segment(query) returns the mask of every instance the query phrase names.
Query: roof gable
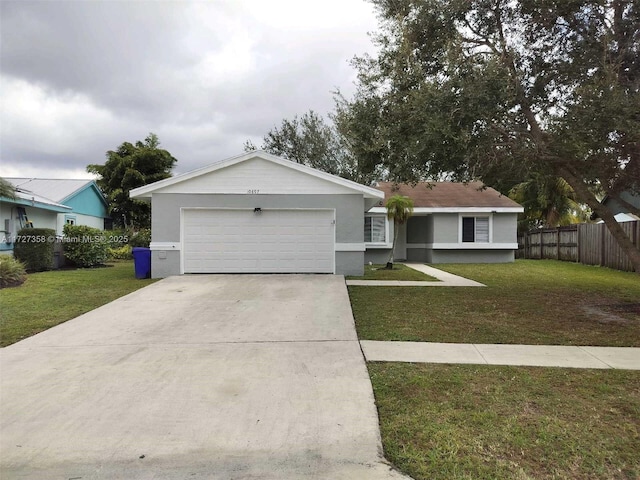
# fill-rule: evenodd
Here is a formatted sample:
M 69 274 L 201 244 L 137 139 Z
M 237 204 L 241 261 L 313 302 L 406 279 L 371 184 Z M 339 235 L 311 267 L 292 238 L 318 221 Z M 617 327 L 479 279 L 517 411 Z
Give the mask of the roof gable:
M 380 182 L 376 188 L 384 192 L 385 200 L 394 195 L 402 195 L 411 198 L 414 202 L 414 208 L 433 209 L 446 209 L 450 210 L 461 209 L 467 210 L 472 208 L 515 209 L 512 211 L 523 211 L 522 207 L 516 202 L 480 182 L 459 183 L 455 182 L 421 182 L 414 185 L 410 184 L 398 184 L 391 182 Z
M 108 205 L 104 197 L 94 182 L 91 182 L 84 187 L 73 193 L 64 199 L 63 203 L 73 208 L 74 213 L 89 215 L 97 217 L 108 218 Z
M 347 194 L 360 193 L 369 198 L 383 198 L 383 193 L 373 188 L 362 185 L 261 151 L 253 151 L 243 155 L 218 162 L 203 168 L 132 190 L 130 194 L 132 198 L 149 198 L 153 193 L 208 194 Z

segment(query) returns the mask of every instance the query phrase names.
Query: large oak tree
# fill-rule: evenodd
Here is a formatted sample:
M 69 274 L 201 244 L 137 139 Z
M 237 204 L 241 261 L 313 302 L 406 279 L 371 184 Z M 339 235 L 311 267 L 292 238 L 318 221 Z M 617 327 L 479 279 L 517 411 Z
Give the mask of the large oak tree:
M 589 206 L 604 222 L 640 273 L 640 252 L 615 220 L 612 211 L 598 201 L 597 192 L 608 195 L 638 215 L 639 211 L 619 197 L 625 191 L 640 194 L 640 1 L 630 0 L 373 0 L 380 18 L 380 31 L 375 38 L 379 51 L 377 56 L 356 59 L 360 82 L 354 98 L 342 104 L 338 124 L 361 157 L 361 164 L 371 169 L 383 165 L 392 177 L 402 181 L 448 175 L 458 179 L 479 178 L 503 191 L 533 175 L 562 177 L 572 188 L 578 201 Z
M 373 172 L 365 173 L 364 169 L 358 168 L 357 157 L 353 155 L 349 146 L 345 143 L 345 139 L 331 121 L 327 121 L 312 109 L 300 116 L 296 115 L 291 119 L 283 119 L 280 126 L 276 126 L 264 135 L 260 149 L 298 163 L 358 182 L 367 184 L 376 179 L 377 175 Z M 251 141 L 247 141 L 244 146 L 245 151 L 251 151 L 257 148 Z

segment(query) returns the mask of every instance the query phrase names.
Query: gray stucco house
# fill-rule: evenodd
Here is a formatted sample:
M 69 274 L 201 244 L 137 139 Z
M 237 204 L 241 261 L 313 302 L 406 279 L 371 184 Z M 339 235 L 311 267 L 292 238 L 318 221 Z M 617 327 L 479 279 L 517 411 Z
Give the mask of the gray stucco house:
M 362 275 L 365 262 L 384 263 L 388 255 L 393 235 L 393 224 L 386 219 L 384 205 L 385 196 L 408 191 L 416 202 L 415 217 L 402 229 L 395 258 L 437 263 L 446 261 L 489 262 L 512 262 L 516 248 L 516 216 L 523 208 L 490 189 L 479 191 L 474 184 L 438 184 L 434 187 L 381 184 L 375 189 L 259 151 L 252 151 L 190 172 L 132 190 L 130 197 L 152 202 L 152 276 L 156 278 L 188 273 L 326 273 Z M 431 192 L 450 193 L 454 190 L 461 192 L 454 201 L 461 205 L 422 207 L 421 195 Z
M 187 173 L 132 190 L 130 197 L 152 201 L 152 276 L 156 278 L 185 273 L 315 273 L 362 274 L 364 262 L 363 223 L 364 213 L 385 197 L 382 191 L 369 187 L 259 151 L 253 151 Z
M 376 187 L 385 193 L 385 199 L 365 214 L 365 262 L 384 263 L 388 260 L 394 232 L 393 223 L 387 220 L 384 202 L 393 195 L 402 195 L 411 198 L 414 203 L 414 213 L 407 223 L 400 227 L 394 259 L 430 263 L 491 263 L 512 262 L 517 248 L 517 214 L 524 211 L 522 206 L 493 189 L 478 182 L 462 183 L 448 182 L 418 183 L 414 185 L 382 182 Z

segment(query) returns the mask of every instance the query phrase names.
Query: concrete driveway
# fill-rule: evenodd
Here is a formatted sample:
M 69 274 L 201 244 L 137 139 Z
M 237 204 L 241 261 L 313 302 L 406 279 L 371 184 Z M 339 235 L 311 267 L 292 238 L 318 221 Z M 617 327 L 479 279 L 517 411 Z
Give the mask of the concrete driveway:
M 52 329 L 1 350 L 0 431 L 0 477 L 4 479 L 196 479 L 382 479 L 405 478 L 391 469 L 382 457 L 377 418 L 371 386 L 357 338 L 343 277 L 328 275 L 213 275 L 172 277 L 145 288 Z

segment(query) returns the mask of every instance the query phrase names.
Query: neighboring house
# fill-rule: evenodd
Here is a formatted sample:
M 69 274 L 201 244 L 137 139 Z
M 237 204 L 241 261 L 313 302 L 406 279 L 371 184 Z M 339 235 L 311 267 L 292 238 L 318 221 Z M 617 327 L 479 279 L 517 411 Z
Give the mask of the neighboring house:
M 396 194 L 410 197 L 414 203 L 414 212 L 405 225 L 401 224 L 394 259 L 431 263 L 489 263 L 512 262 L 517 248 L 517 214 L 524 211 L 522 206 L 491 188 L 485 187 L 480 182 L 471 182 L 467 184 L 450 182 L 419 183 L 415 185 L 382 182 L 376 187 L 385 193 L 385 200 Z M 365 262 L 386 263 L 389 256 L 394 234 L 392 221 L 387 220 L 383 201 L 365 214 Z
M 94 181 L 90 180 L 15 178 L 4 178 L 16 188 L 16 199 L 4 198 L 0 199 L 0 216 L 5 239 L 9 239 L 28 224 L 38 228 L 50 228 L 56 230 L 57 235 L 61 235 L 65 224 L 87 225 L 101 230 L 105 228 L 105 222 L 109 220 L 107 202 Z M 13 243 L 0 242 L 0 250 L 9 251 L 13 249 Z
M 380 255 L 390 248 L 392 229 L 384 219 L 384 212 L 378 212 L 374 207 L 384 201 L 385 191 L 366 186 L 260 151 L 252 151 L 193 171 L 132 190 L 131 198 L 150 201 L 152 214 L 152 277 L 157 278 L 186 273 L 330 273 L 352 275 L 362 275 L 366 259 L 374 251 Z M 494 247 L 490 255 L 478 257 L 504 261 L 512 260 L 516 242 L 516 213 L 523 209 L 509 199 L 508 208 L 505 203 L 492 204 L 488 211 L 484 204 L 470 211 L 479 218 L 490 218 L 489 244 Z M 416 234 L 424 232 L 424 238 L 417 240 L 419 249 L 428 250 L 427 243 L 444 242 L 440 234 L 429 233 L 429 226 L 452 229 L 446 218 L 432 212 L 431 216 L 422 216 L 425 225 L 418 221 Z M 378 231 L 376 225 L 384 225 L 384 238 Z M 457 219 L 462 209 L 451 213 Z M 364 215 L 373 208 L 374 216 Z
M 601 203 L 611 209 L 611 210 L 614 215 L 617 222 L 635 221 L 640 220 L 640 218 L 633 213 L 631 213 L 629 208 L 620 204 L 620 203 L 607 195 L 603 199 Z M 633 194 L 629 191 L 625 191 L 620 194 L 621 199 L 637 208 L 640 208 L 640 195 Z M 591 218 L 593 220 L 600 218 L 594 213 Z M 602 223 L 602 219 L 600 221 L 596 223 Z

